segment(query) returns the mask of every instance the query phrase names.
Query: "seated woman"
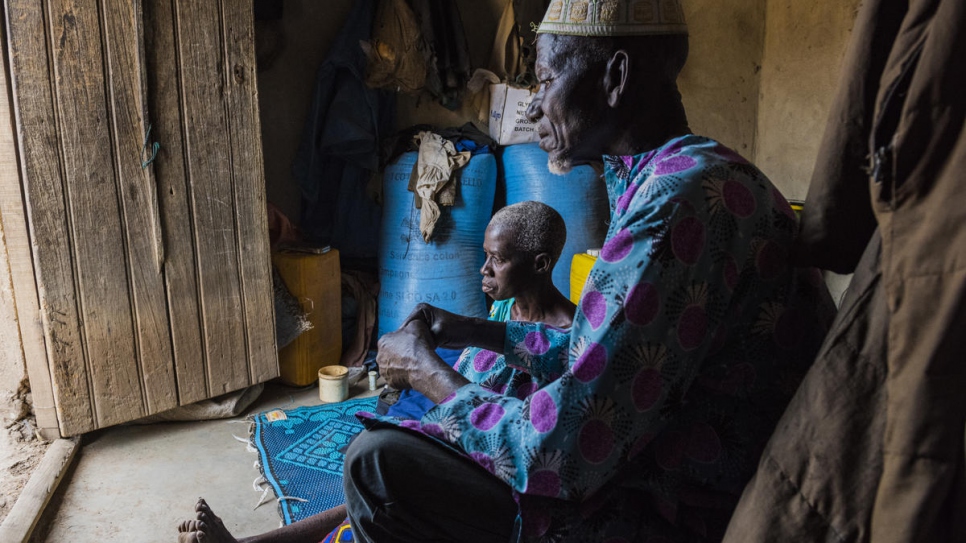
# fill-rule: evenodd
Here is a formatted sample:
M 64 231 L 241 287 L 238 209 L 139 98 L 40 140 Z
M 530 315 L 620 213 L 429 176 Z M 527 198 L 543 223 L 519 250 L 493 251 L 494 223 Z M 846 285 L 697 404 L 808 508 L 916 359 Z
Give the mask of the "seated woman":
M 504 207 L 493 216 L 485 232 L 483 247 L 486 259 L 482 268 L 482 290 L 494 300 L 490 315 L 490 320 L 542 322 L 559 329 L 570 329 L 576 306 L 552 284 L 552 273 L 566 239 L 566 227 L 562 218 L 553 208 L 539 202 L 529 201 Z M 210 542 L 221 543 L 318 543 L 343 523 L 347 515 L 345 506 L 339 506 L 303 520 L 267 533 L 236 540 L 202 499 L 196 506 L 197 519 L 181 522 L 178 543 Z M 454 368 L 468 379 L 496 392 L 522 399 L 536 391 L 542 384 L 559 376 L 552 371 L 545 375 L 535 375 L 507 366 L 502 355 L 482 349 L 471 347 L 463 350 Z M 417 417 L 433 404 L 417 393 L 402 396 L 387 415 Z M 334 533 L 327 541 L 347 541 Z
M 551 276 L 566 239 L 566 228 L 560 215 L 550 207 L 538 202 L 528 201 L 503 208 L 495 214 L 485 232 L 484 249 L 486 260 L 481 270 L 483 291 L 494 300 L 489 320 L 541 322 L 562 329 L 569 329 L 577 307 L 553 285 Z M 524 398 L 538 388 L 540 377 L 507 366 L 502 355 L 476 347 L 470 347 L 464 350 L 455 368 L 470 380 L 499 393 Z
M 552 283 L 551 276 L 566 239 L 566 227 L 561 216 L 552 208 L 539 202 L 529 201 L 504 207 L 493 216 L 486 229 L 483 246 L 486 259 L 481 270 L 483 291 L 494 300 L 488 320 L 542 322 L 560 329 L 570 329 L 576 307 Z M 453 367 L 468 379 L 496 392 L 523 399 L 540 387 L 531 374 L 507 367 L 502 354 L 470 346 L 460 353 Z M 434 404 L 418 391 L 408 389 L 399 392 L 399 399 L 387 409 L 386 415 L 418 420 Z

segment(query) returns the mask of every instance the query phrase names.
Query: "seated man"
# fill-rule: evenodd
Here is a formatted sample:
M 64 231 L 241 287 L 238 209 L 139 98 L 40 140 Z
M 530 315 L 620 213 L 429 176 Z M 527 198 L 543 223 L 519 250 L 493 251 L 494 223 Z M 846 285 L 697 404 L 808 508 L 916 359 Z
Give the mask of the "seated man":
M 357 541 L 455 541 L 719 541 L 745 484 L 754 472 L 763 446 L 819 348 L 835 308 L 816 270 L 794 270 L 789 260 L 797 220 L 783 196 L 757 168 L 718 142 L 691 134 L 676 82 L 689 50 L 682 9 L 675 0 L 651 2 L 553 0 L 538 31 L 536 73 L 542 85 L 527 110 L 538 130 L 552 170 L 564 172 L 581 163 L 597 166 L 613 200 L 608 236 L 587 283 L 569 335 L 539 323 L 484 321 L 421 306 L 402 329 L 380 339 L 379 366 L 390 387 L 417 389 L 438 404 L 418 422 L 399 427 L 374 419 L 348 449 L 345 464 L 346 504 Z M 524 399 L 490 391 L 450 368 L 434 354 L 437 347 L 459 348 L 470 345 L 505 354 L 507 366 L 526 370 L 543 385 Z M 566 348 L 556 348 L 566 334 Z
M 552 284 L 552 273 L 566 240 L 566 227 L 562 218 L 553 208 L 538 202 L 528 201 L 504 207 L 493 216 L 486 228 L 483 247 L 486 258 L 481 270 L 483 291 L 495 301 L 489 318 L 501 322 L 512 320 L 519 321 L 540 322 L 559 330 L 569 329 L 577 307 Z M 232 537 L 219 519 L 201 499 L 196 506 L 197 519 L 182 522 L 179 528 L 179 543 L 198 542 L 294 543 L 304 541 L 318 543 L 346 518 L 346 508 L 341 506 L 265 534 L 239 540 Z M 469 380 L 481 384 L 485 389 L 523 399 L 544 384 L 534 379 L 525 371 L 506 366 L 503 355 L 472 347 L 464 350 L 456 363 L 456 369 Z M 408 409 L 399 409 L 399 416 L 425 409 L 411 394 L 399 402 L 410 402 Z M 561 334 L 563 345 L 567 343 L 565 334 Z M 390 409 L 389 415 L 397 414 Z

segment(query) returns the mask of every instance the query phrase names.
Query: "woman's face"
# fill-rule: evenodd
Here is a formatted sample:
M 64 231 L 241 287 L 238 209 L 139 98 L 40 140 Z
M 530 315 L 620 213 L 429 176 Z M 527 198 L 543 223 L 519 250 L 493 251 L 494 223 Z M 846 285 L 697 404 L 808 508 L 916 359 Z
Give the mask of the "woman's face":
M 495 300 L 504 300 L 516 296 L 518 292 L 527 287 L 534 278 L 534 266 L 532 261 L 525 253 L 518 251 L 514 245 L 514 236 L 504 228 L 500 226 L 488 226 L 485 232 L 483 248 L 485 255 L 485 261 L 480 271 L 482 275 L 482 291 Z

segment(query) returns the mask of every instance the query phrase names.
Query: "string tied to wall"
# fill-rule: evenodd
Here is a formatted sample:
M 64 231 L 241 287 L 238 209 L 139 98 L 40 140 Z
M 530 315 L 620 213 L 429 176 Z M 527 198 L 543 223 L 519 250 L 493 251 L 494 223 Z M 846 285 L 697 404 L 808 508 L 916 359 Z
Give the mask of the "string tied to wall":
M 155 159 L 161 146 L 161 145 L 158 141 L 150 142 L 150 135 L 153 127 L 149 122 L 142 146 L 141 153 L 142 162 L 141 163 L 142 170 L 147 168 Z M 150 156 L 146 157 L 150 152 Z

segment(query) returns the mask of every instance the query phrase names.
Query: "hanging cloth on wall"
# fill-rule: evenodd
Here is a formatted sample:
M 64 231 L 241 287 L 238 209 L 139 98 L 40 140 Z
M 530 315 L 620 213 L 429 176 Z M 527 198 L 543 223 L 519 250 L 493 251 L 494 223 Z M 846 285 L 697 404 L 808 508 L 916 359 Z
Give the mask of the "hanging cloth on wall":
M 535 54 L 533 46 L 535 35 L 530 23 L 540 20 L 548 4 L 547 0 L 507 0 L 498 23 L 487 69 L 477 68 L 467 83 L 468 96 L 465 100 L 463 111 L 478 128 L 488 131 L 502 145 L 536 141 L 536 130 L 514 133 L 514 128 L 531 125 L 523 114 L 525 108 L 518 105 L 520 98 L 525 98 L 525 104 L 529 104 L 531 93 L 512 89 L 530 89 L 536 86 L 537 80 L 534 71 Z
M 425 42 L 427 62 L 431 63 L 426 88 L 445 107 L 456 111 L 461 105 L 463 93 L 471 72 L 468 46 L 461 17 L 456 2 L 449 1 L 411 0 L 410 4 L 419 22 L 422 35 Z
M 306 241 L 316 244 L 329 245 L 339 250 L 343 265 L 354 259 L 375 259 L 382 208 L 367 193 L 366 188 L 372 176 L 379 168 L 380 137 L 393 133 L 395 117 L 395 93 L 368 88 L 364 82 L 366 58 L 358 42 L 370 39 L 370 31 L 376 4 L 374 0 L 356 2 L 339 36 L 318 71 L 316 87 L 303 135 L 293 166 L 293 175 L 300 187 L 303 201 L 300 226 Z
M 498 26 L 489 64 L 489 69 L 504 81 L 520 87 L 531 87 L 536 85 L 536 78 L 534 74 L 535 49 L 533 45 L 536 35 L 531 25 L 539 22 L 546 11 L 549 2 L 545 0 L 507 0 L 505 7 Z
M 359 42 L 368 60 L 366 82 L 371 88 L 383 88 L 411 93 L 416 93 L 424 87 L 426 81 L 427 67 L 423 51 L 423 39 L 415 16 L 404 0 L 380 0 L 376 13 L 371 40 Z
M 415 170 L 416 175 L 414 191 L 410 180 L 410 188 L 416 195 L 417 206 L 420 210 L 420 231 L 425 242 L 430 242 L 437 221 L 440 216 L 439 205 L 454 205 L 456 196 L 452 173 L 468 163 L 471 156 L 471 151 L 458 152 L 452 142 L 432 132 L 424 131 L 414 137 L 414 142 L 419 145 L 418 161 Z

